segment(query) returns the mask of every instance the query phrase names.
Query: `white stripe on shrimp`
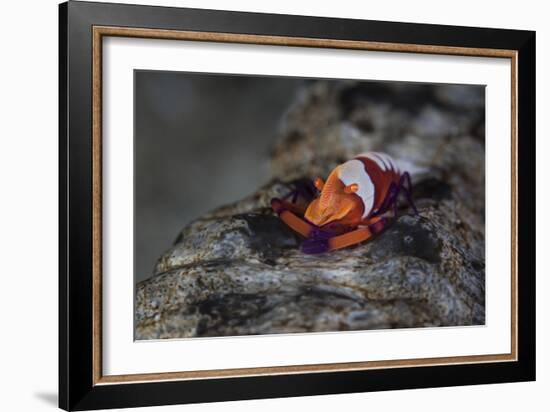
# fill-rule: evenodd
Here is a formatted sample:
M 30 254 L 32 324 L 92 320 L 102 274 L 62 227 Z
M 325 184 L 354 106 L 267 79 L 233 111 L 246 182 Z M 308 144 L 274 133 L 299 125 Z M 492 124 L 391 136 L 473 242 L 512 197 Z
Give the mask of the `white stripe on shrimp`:
M 364 164 L 359 160 L 354 159 L 346 162 L 340 166 L 338 176 L 345 186 L 348 186 L 352 184 L 357 184 L 358 190 L 354 193 L 359 196 L 363 202 L 364 208 L 363 218 L 367 217 L 371 211 L 374 205 L 375 191 L 374 185 L 370 177 L 366 172 Z

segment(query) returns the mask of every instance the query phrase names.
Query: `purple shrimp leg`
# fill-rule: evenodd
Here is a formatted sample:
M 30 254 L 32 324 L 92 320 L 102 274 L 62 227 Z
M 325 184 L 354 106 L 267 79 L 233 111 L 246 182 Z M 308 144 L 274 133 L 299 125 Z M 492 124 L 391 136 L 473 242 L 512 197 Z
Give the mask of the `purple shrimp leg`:
M 379 216 L 387 212 L 391 208 L 395 217 L 397 214 L 397 203 L 400 193 L 403 192 L 404 193 L 408 203 L 413 210 L 416 215 L 418 215 L 418 212 L 412 198 L 412 185 L 409 173 L 404 171 L 397 185 L 393 183 L 391 184 L 387 195 L 379 209 L 374 213 L 374 216 Z
M 336 235 L 316 227 L 312 231 L 310 235 L 303 241 L 301 247 L 301 251 L 306 254 L 318 254 L 326 252 L 330 249 L 329 244 L 329 239 Z
M 311 201 L 318 195 L 318 191 L 314 184 L 311 180 L 306 178 L 302 178 L 292 182 L 292 186 L 293 188 L 288 194 L 283 197 L 283 200 L 286 200 L 290 198 L 292 203 L 296 203 L 299 197 L 301 197 L 307 202 Z
M 418 211 L 414 203 L 412 196 L 412 184 L 411 180 L 410 175 L 408 172 L 404 172 L 400 179 L 400 186 L 405 194 L 407 201 L 409 205 L 413 210 L 415 215 L 419 215 Z M 405 186 L 405 181 L 407 185 L 407 187 L 405 187 Z
M 372 224 L 368 225 L 368 227 L 372 234 L 376 235 L 380 233 L 390 224 L 392 220 L 386 217 L 382 217 L 381 219 L 376 222 Z
M 375 222 L 368 225 L 368 228 L 364 227 L 360 227 L 350 232 L 333 231 L 319 228 L 314 228 L 309 235 L 304 241 L 301 248 L 302 252 L 306 254 L 318 254 L 354 245 L 366 241 L 373 236 L 380 234 L 392 222 L 392 218 L 383 217 L 377 218 Z
M 388 211 L 391 206 L 392 208 L 396 204 L 400 189 L 398 186 L 393 183 L 391 183 L 388 193 L 381 206 L 373 215 L 376 216 L 382 215 Z

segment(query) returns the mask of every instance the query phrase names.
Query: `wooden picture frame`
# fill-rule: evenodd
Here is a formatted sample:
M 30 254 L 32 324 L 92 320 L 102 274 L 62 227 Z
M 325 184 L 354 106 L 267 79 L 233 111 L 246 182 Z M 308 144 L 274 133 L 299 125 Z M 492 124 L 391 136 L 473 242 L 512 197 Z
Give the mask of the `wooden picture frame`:
M 59 406 L 67 410 L 80 410 L 326 394 L 535 380 L 535 32 L 524 31 L 293 16 L 82 2 L 60 4 L 59 46 L 60 128 L 60 167 L 59 382 Z M 490 57 L 511 59 L 512 91 L 510 118 L 512 135 L 511 180 L 512 276 L 510 353 L 502 354 L 375 361 L 121 375 L 102 375 L 102 178 L 102 41 L 106 36 L 323 48 L 386 51 L 404 53 Z

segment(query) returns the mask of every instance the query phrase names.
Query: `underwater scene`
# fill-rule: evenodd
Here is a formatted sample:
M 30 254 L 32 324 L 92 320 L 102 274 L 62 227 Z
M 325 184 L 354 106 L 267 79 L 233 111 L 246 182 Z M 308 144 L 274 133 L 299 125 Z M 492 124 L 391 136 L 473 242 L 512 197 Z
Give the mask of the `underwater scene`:
M 316 79 L 135 70 L 134 191 L 135 336 L 136 340 L 432 327 L 485 325 L 485 86 L 354 80 Z

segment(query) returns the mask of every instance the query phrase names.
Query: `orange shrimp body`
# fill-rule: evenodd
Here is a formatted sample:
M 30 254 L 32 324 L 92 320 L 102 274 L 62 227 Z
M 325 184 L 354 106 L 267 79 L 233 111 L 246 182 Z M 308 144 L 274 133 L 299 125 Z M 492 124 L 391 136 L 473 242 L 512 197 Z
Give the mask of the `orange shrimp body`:
M 387 196 L 392 183 L 398 184 L 401 175 L 394 161 L 386 154 L 370 152 L 358 156 L 338 166 L 332 171 L 324 185 L 321 179 L 317 179 L 315 185 L 320 192 L 320 197 L 312 201 L 305 212 L 305 218 L 317 226 L 322 226 L 335 221 L 350 226 L 357 226 L 369 220 L 372 212 L 380 208 Z
M 388 212 L 393 211 L 393 218 L 396 214 L 398 197 L 403 191 L 413 210 L 418 213 L 412 201 L 412 187 L 408 171 L 402 173 L 393 159 L 387 154 L 376 152 L 367 152 L 359 155 L 332 170 L 325 183 L 320 177 L 315 180 L 314 185 L 319 193 L 303 211 L 296 203 L 278 199 L 272 199 L 272 208 L 288 226 L 306 238 L 301 249 L 306 253 L 317 253 L 343 248 L 363 241 L 382 231 L 389 223 Z

